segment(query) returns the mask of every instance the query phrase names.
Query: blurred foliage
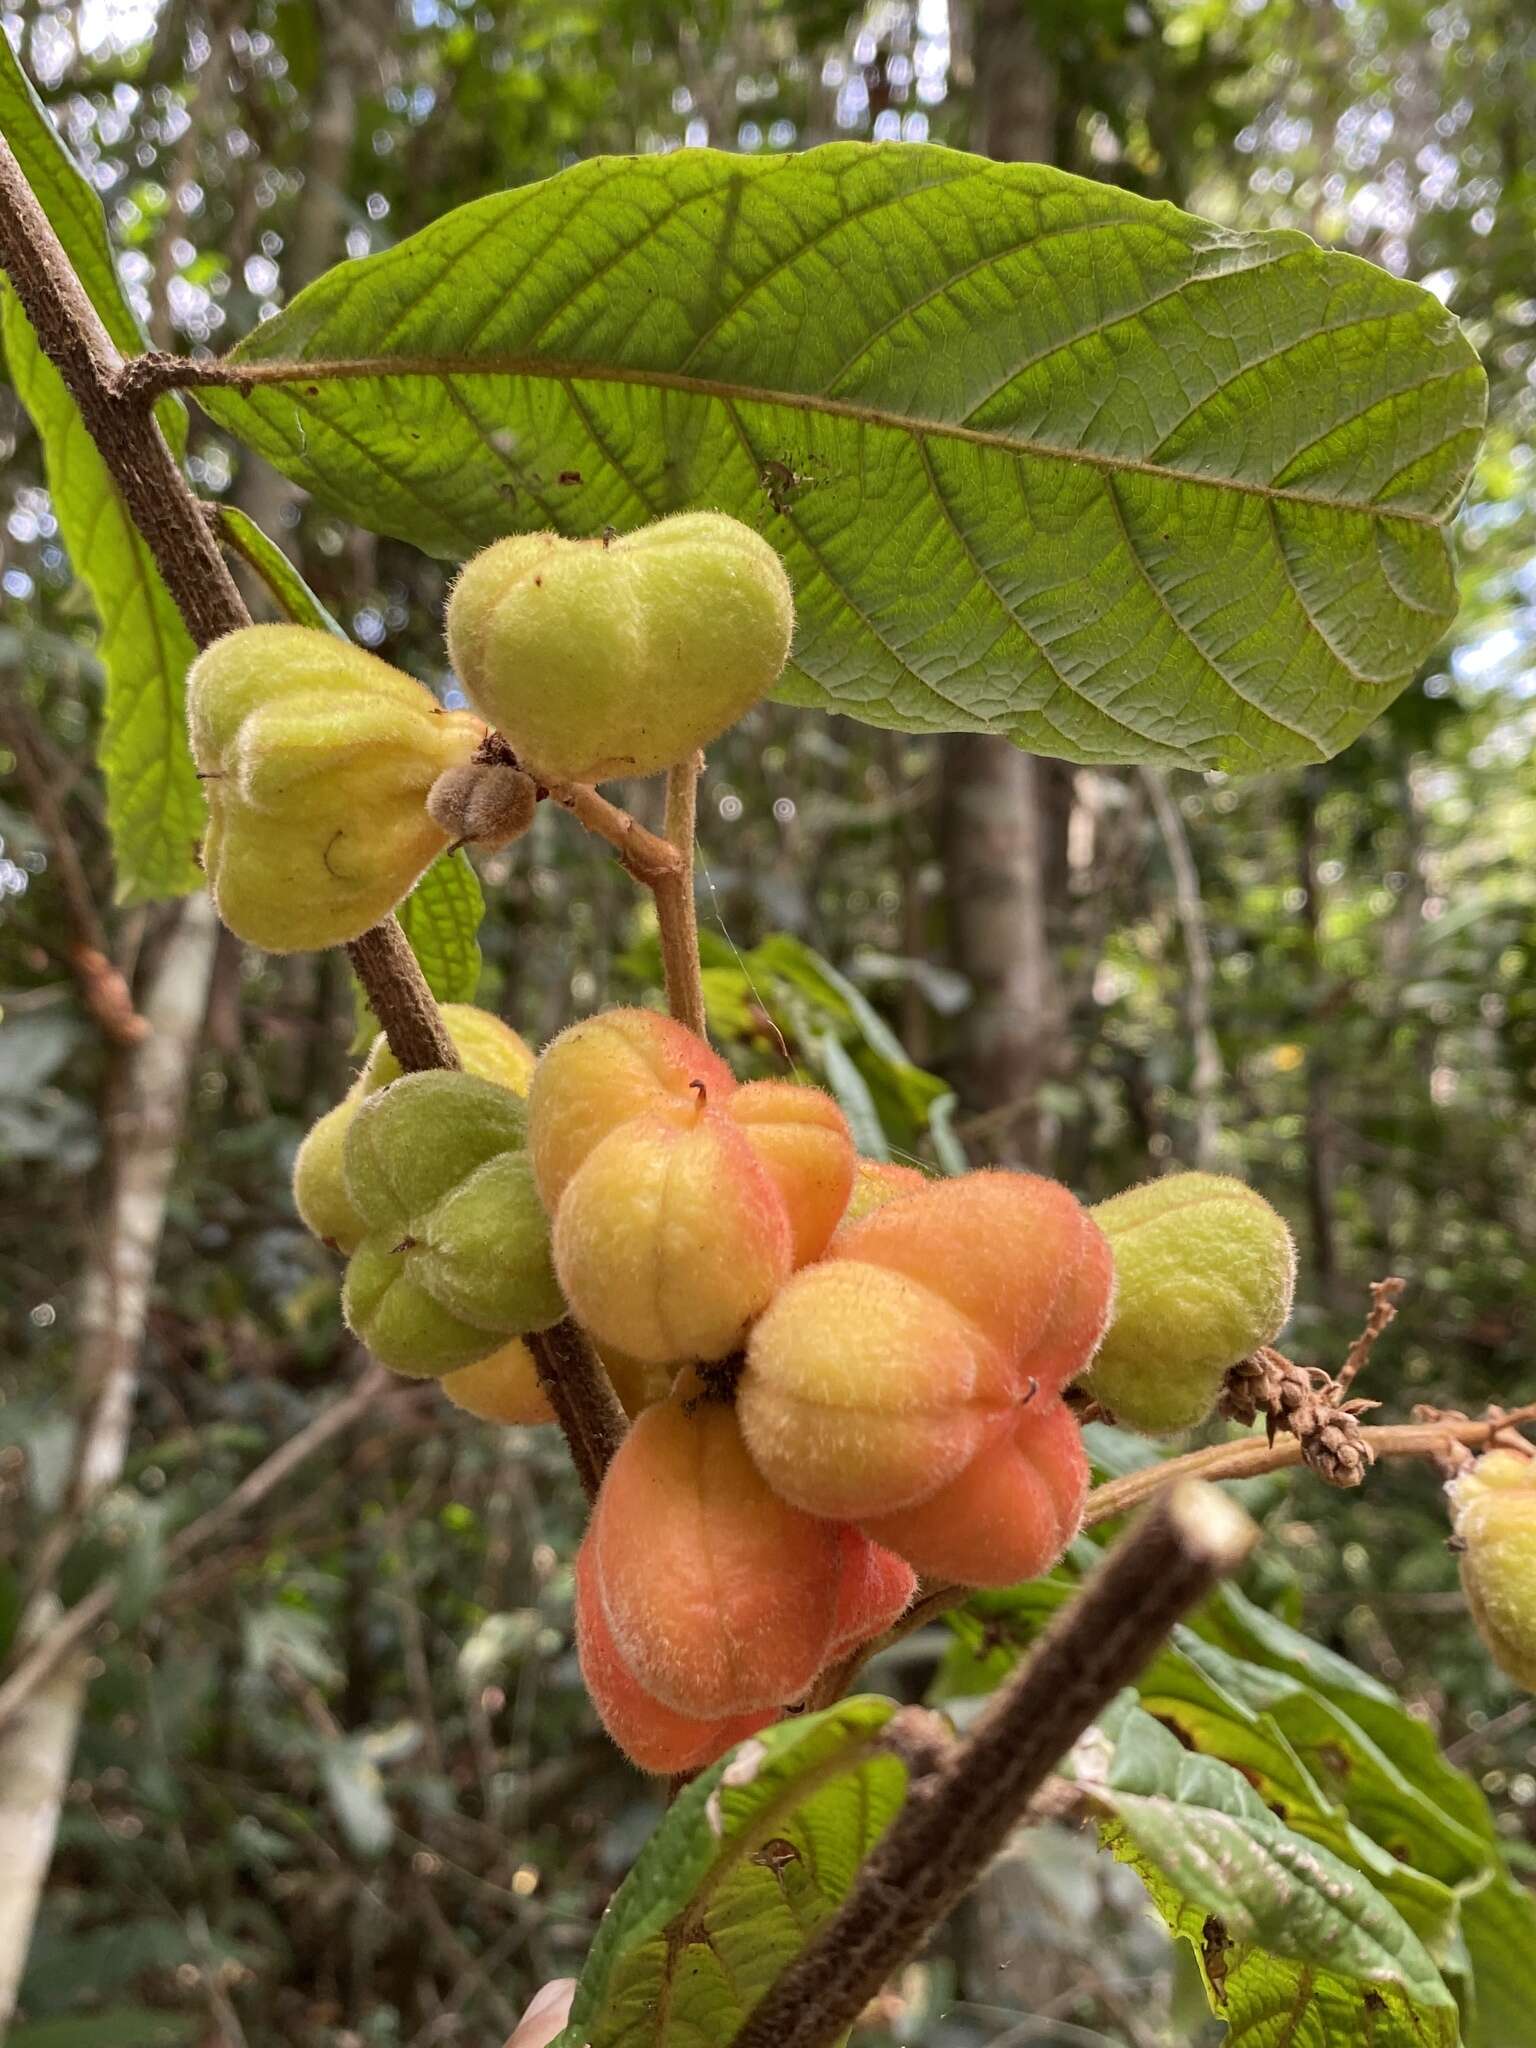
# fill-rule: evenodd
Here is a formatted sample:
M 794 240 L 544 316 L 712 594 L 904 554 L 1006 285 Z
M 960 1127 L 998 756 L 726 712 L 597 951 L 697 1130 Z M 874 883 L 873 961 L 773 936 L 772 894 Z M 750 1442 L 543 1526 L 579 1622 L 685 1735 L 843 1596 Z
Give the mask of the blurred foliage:
M 64 1560 L 65 1598 L 122 1567 L 26 1985 L 22 2048 L 231 2039 L 314 2048 L 501 2041 L 533 1985 L 577 1968 L 605 1902 L 661 1814 L 661 1796 L 620 1764 L 586 1710 L 571 1651 L 569 1561 L 582 1510 L 558 1447 L 538 1432 L 484 1430 L 419 1388 L 394 1398 L 190 1565 L 164 1569 L 164 1543 L 310 1419 L 353 1370 L 329 1262 L 296 1225 L 285 1178 L 301 1133 L 348 1085 L 353 1012 L 336 958 L 261 958 L 224 944 L 153 1304 L 145 1382 L 124 1480 Z M 1178 778 L 1173 787 L 1201 876 L 1222 1072 L 1220 1158 L 1286 1209 L 1303 1245 L 1296 1355 L 1336 1363 L 1384 1271 L 1411 1283 L 1401 1319 L 1364 1386 L 1402 1413 L 1415 1400 L 1467 1408 L 1527 1393 L 1536 1279 L 1536 785 L 1532 785 L 1536 360 L 1536 7 L 1528 0 L 1269 0 L 1019 0 L 1061 76 L 1057 160 L 1244 225 L 1297 225 L 1433 285 L 1468 324 L 1495 381 L 1495 428 L 1460 530 L 1466 604 L 1453 640 L 1363 741 L 1303 779 Z M 967 6 L 736 4 L 279 0 L 83 5 L 10 10 L 3 22 L 107 204 L 125 288 L 162 346 L 225 347 L 332 260 L 387 245 L 460 201 L 596 152 L 712 142 L 755 152 L 844 135 L 967 140 L 977 25 Z M 701 905 L 712 1018 L 744 1072 L 808 1072 L 878 1123 L 891 1153 L 938 1169 L 987 1158 L 990 1104 L 946 1100 L 966 986 L 950 966 L 931 743 L 765 706 L 712 753 L 701 806 Z M 69 1471 L 76 1274 L 90 1245 L 108 1060 L 67 971 L 61 878 L 19 778 L 0 780 L 1 1648 Z M 1069 1031 L 1047 1098 L 1057 1169 L 1090 1199 L 1191 1157 L 1195 1125 L 1185 959 L 1166 852 L 1136 777 L 1080 770 L 1053 897 Z M 1476 1775 L 1511 1853 L 1536 1864 L 1536 1743 L 1528 1708 L 1490 1668 L 1463 1615 L 1433 1476 L 1389 1465 L 1357 1496 L 1279 1482 L 1262 1499 L 1270 1539 L 1245 1591 L 1390 1686 Z M 970 2048 L 1049 2005 L 1070 2042 L 1201 2041 L 1186 1968 L 1143 1920 L 1133 1880 L 1055 1830 L 1040 1833 L 896 1988 L 871 2039 Z M 88 770 L 103 698 L 88 604 L 65 554 L 29 420 L 0 388 L 0 661 L 103 907 L 114 901 L 100 786 Z M 485 862 L 480 997 L 536 1042 L 602 1001 L 655 998 L 660 975 L 646 908 L 620 869 L 545 807 L 527 841 Z M 193 477 L 279 538 L 324 606 L 358 639 L 441 685 L 441 566 L 318 514 L 192 415 Z M 915 1636 L 873 1674 L 896 1697 L 920 1697 L 949 1638 Z M 131 973 L 155 953 L 161 912 L 111 912 L 114 945 Z M 999 1970 L 999 1899 L 1030 1918 L 1030 1954 Z M 655 791 L 624 792 L 654 824 Z

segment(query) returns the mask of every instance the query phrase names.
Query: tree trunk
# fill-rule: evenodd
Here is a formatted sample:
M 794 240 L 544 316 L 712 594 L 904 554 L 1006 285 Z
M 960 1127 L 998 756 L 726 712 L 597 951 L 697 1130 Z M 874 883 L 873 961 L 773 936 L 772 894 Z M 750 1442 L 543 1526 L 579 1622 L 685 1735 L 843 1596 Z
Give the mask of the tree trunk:
M 209 899 L 199 895 L 179 905 L 140 1005 L 150 1033 L 124 1055 L 108 1093 L 107 1162 L 103 1199 L 80 1292 L 76 1378 L 81 1428 L 68 1502 L 45 1553 L 53 1569 L 82 1519 L 118 1480 L 126 1453 L 151 1289 L 193 1063 L 199 1044 L 218 926 Z M 13 2013 L 42 1885 L 46 1878 L 84 1703 L 90 1659 L 82 1651 L 69 1659 L 0 1736 L 0 1868 L 0 2032 Z M 49 1568 L 35 1585 L 17 1637 L 24 1649 L 46 1632 L 56 1610 Z
M 958 1022 L 957 1078 L 971 1109 L 985 1112 L 985 1156 L 1004 1163 L 1040 1167 L 1048 1163 L 1052 1137 L 1039 1100 L 1040 1084 L 1059 1068 L 1065 1016 L 1051 949 L 1050 876 L 1065 870 L 1052 845 L 1054 823 L 1070 807 L 1053 799 L 1051 781 L 1071 777 L 1063 764 L 1042 762 L 999 738 L 958 734 L 943 741 L 940 792 L 942 852 L 946 868 L 952 962 L 972 985 L 972 1003 Z M 1054 68 L 1044 57 L 1033 25 L 1014 0 L 981 0 L 974 22 L 975 145 L 994 159 L 1047 161 L 1052 157 L 1058 95 Z

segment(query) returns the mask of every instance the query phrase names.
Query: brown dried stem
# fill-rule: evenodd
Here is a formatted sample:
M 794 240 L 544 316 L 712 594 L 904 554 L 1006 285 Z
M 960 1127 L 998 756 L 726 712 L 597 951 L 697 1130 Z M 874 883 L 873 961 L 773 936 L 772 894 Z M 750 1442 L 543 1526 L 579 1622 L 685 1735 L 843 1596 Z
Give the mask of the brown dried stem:
M 1352 1344 L 1336 1380 L 1339 1397 L 1346 1396 L 1354 1380 L 1367 1364 L 1378 1341 L 1395 1318 L 1407 1283 L 1400 1277 L 1390 1276 L 1370 1284 L 1372 1306 L 1362 1331 Z
M 1283 1430 L 1296 1438 L 1303 1460 L 1331 1485 L 1348 1488 L 1362 1483 L 1373 1457 L 1357 1417 L 1377 1403 L 1364 1401 L 1340 1402 L 1338 1383 L 1322 1369 L 1299 1366 L 1272 1347 L 1262 1347 L 1228 1373 L 1218 1412 L 1233 1420 L 1247 1425 L 1263 1414 L 1270 1442 Z
M 872 1997 L 970 1888 L 1019 1822 L 1058 1762 L 1122 1687 L 1134 1679 L 1177 1621 L 1246 1556 L 1258 1532 L 1238 1508 L 1207 1487 L 1173 1488 L 1117 1545 L 1080 1593 L 1043 1634 L 1023 1666 L 993 1697 L 968 1739 L 946 1752 L 929 1775 L 912 1784 L 899 1815 L 861 1870 L 844 1905 L 776 1979 L 735 2037 L 732 2048 L 826 2048 L 850 2027 Z

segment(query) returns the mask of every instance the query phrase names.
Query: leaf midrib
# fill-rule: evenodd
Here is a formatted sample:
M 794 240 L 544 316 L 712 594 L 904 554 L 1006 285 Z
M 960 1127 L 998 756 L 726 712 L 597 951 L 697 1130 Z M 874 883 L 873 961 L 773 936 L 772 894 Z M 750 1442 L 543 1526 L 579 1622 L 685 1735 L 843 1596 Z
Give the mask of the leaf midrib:
M 628 385 L 669 390 L 728 403 L 774 406 L 887 430 L 919 440 L 944 439 L 1005 453 L 1081 465 L 1103 473 L 1141 475 L 1169 484 L 1234 492 L 1272 503 L 1290 503 L 1438 530 L 1445 524 L 1443 514 L 1383 506 L 1379 503 L 1193 470 L 901 413 L 817 394 L 776 389 L 670 371 L 537 356 L 463 356 L 450 354 L 255 362 L 229 358 L 206 365 L 189 362 L 175 366 L 177 387 L 213 387 L 245 392 L 258 387 L 413 377 L 436 379 L 500 377 Z M 1475 369 L 1466 363 L 1432 381 L 1446 381 Z

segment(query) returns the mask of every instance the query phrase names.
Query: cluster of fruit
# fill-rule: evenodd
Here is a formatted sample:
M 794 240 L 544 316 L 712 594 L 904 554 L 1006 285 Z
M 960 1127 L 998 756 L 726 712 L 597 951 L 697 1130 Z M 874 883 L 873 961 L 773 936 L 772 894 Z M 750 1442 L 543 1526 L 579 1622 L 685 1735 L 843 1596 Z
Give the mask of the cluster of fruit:
M 550 1418 L 525 1337 L 571 1313 L 592 1336 L 634 1423 L 606 1475 L 576 1567 L 577 1628 L 582 1670 L 606 1726 L 635 1761 L 658 1772 L 691 1769 L 806 1696 L 821 1672 L 891 1625 L 923 1578 L 981 1586 L 1012 1583 L 1050 1568 L 1078 1528 L 1089 1472 L 1066 1388 L 1077 1378 L 1135 1427 L 1165 1432 L 1209 1413 L 1226 1368 L 1277 1333 L 1290 1307 L 1292 1241 L 1277 1214 L 1241 1184 L 1195 1173 L 1153 1183 L 1088 1211 L 1061 1185 L 1033 1175 L 983 1170 L 945 1181 L 858 1159 L 838 1106 L 813 1087 L 737 1078 L 708 1046 L 668 1018 L 643 1010 L 614 1010 L 569 1027 L 534 1062 L 522 1040 L 484 1012 L 444 1011 L 465 1071 L 400 1077 L 381 1040 L 348 1097 L 313 1128 L 295 1162 L 295 1198 L 308 1227 L 348 1256 L 344 1314 L 363 1342 L 396 1371 L 440 1377 L 448 1396 L 483 1417 L 533 1424 Z
M 450 844 L 504 847 L 530 826 L 540 789 L 656 772 L 679 762 L 724 730 L 774 685 L 787 658 L 794 619 L 791 589 L 777 553 L 750 528 L 722 514 L 688 512 L 615 539 L 583 541 L 542 533 L 501 540 L 472 559 L 456 582 L 446 620 L 449 653 L 474 711 L 447 712 L 420 682 L 335 635 L 299 625 L 254 626 L 225 636 L 199 656 L 187 678 L 191 744 L 210 810 L 202 861 L 221 917 L 238 936 L 273 953 L 323 948 L 355 939 L 387 915 Z
M 512 1030 L 484 1012 L 450 1005 L 443 1016 L 460 1068 L 404 1075 L 381 1038 L 347 1097 L 311 1130 L 296 1159 L 294 1195 L 306 1225 L 347 1258 L 342 1307 L 351 1329 L 395 1371 L 434 1378 L 472 1413 L 529 1425 L 553 1419 L 529 1339 L 571 1315 L 591 1337 L 633 1424 L 607 1471 L 576 1566 L 577 1645 L 591 1695 L 615 1739 L 647 1769 L 692 1769 L 809 1693 L 820 1674 L 892 1625 L 919 1579 L 1008 1584 L 1049 1568 L 1078 1529 L 1089 1471 L 1068 1388 L 1074 1380 L 1131 1426 L 1166 1433 L 1209 1413 L 1228 1367 L 1277 1334 L 1290 1309 L 1293 1247 L 1281 1218 L 1241 1185 L 1199 1174 L 1166 1178 L 1088 1211 L 1061 1185 L 1030 1175 L 980 1171 L 943 1182 L 859 1159 L 835 1102 L 811 1087 L 737 1079 L 711 1048 L 666 1017 L 622 1009 L 570 1027 L 536 1059 Z M 448 647 L 474 712 L 448 712 L 416 681 L 329 634 L 298 627 L 250 627 L 208 648 L 189 675 L 190 732 L 210 801 L 204 863 L 221 915 L 239 936 L 275 952 L 341 944 L 379 922 L 451 842 L 503 846 L 528 827 L 540 793 L 680 763 L 775 684 L 789 649 L 794 607 L 781 562 L 752 530 L 718 514 L 684 514 L 620 539 L 584 542 L 543 534 L 500 541 L 465 567 L 447 610 Z

